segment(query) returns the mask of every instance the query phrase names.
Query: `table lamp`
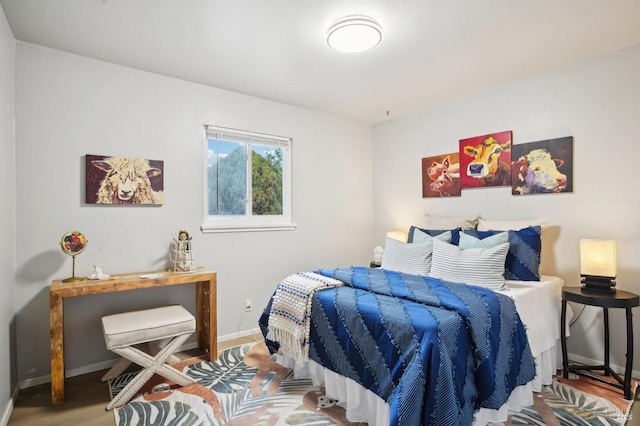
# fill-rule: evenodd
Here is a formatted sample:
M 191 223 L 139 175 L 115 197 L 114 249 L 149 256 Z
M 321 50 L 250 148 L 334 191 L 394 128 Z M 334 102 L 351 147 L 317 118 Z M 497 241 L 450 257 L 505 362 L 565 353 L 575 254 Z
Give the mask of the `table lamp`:
M 616 284 L 615 279 L 617 274 L 616 245 L 616 241 L 612 240 L 602 240 L 584 239 L 580 241 L 580 264 L 583 289 L 609 293 L 614 293 Z
M 388 232 L 387 232 L 386 236 L 402 242 L 407 242 L 407 233 L 400 231 L 390 231 Z

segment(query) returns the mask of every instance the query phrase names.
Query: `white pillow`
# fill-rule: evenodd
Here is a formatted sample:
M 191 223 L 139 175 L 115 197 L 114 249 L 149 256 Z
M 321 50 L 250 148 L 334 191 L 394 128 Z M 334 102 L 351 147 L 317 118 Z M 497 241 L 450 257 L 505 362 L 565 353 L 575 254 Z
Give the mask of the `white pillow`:
M 509 243 L 503 243 L 491 248 L 478 248 L 462 249 L 457 246 L 445 243 L 438 240 L 433 240 L 433 246 L 432 263 L 429 276 L 447 281 L 485 287 L 494 290 L 506 290 L 504 274 L 506 256 L 509 249 Z
M 476 237 L 465 233 L 460 233 L 460 237 L 458 246 L 462 249 L 477 248 L 489 248 L 497 246 L 498 244 L 507 243 L 509 242 L 509 231 L 504 231 L 506 232 L 501 232 L 482 239 Z
M 477 215 L 469 218 L 465 217 L 443 216 L 438 216 L 427 214 L 425 214 L 426 220 L 426 225 L 422 228 L 429 229 L 433 229 L 438 230 L 459 228 L 466 229 L 475 229 L 481 215 Z
M 494 230 L 498 231 L 519 230 L 529 227 L 536 226 L 540 226 L 542 231 L 544 230 L 550 218 L 543 218 L 532 220 L 523 220 L 503 221 L 497 220 L 489 221 L 480 218 L 477 225 L 477 231 L 484 231 Z
M 423 275 L 427 275 L 430 271 L 432 251 L 432 241 L 426 241 L 418 243 L 404 243 L 389 237 L 386 237 L 381 268 L 410 274 Z

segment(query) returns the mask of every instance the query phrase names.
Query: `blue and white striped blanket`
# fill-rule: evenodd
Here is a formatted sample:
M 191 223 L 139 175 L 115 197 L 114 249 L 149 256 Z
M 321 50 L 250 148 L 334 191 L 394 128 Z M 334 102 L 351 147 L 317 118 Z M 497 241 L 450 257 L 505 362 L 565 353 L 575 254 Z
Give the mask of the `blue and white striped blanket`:
M 313 295 L 316 291 L 343 285 L 341 281 L 312 272 L 303 272 L 288 276 L 278 285 L 272 299 L 271 308 L 269 314 L 269 327 L 267 339 L 279 342 L 282 351 L 300 363 L 308 362 L 309 340 L 311 317 L 311 303 Z
M 390 425 L 463 425 L 472 423 L 474 411 L 480 408 L 498 408 L 505 403 L 513 389 L 532 380 L 535 374 L 535 363 L 529 347 L 524 327 L 510 298 L 480 287 L 450 283 L 424 276 L 408 275 L 382 269 L 352 268 L 316 271 L 322 275 L 339 280 L 346 285 L 315 292 L 311 301 L 311 310 L 309 358 L 338 374 L 348 377 L 375 393 L 390 404 Z M 266 337 L 268 332 L 270 305 L 259 320 Z M 267 338 L 269 349 L 276 350 L 280 344 Z

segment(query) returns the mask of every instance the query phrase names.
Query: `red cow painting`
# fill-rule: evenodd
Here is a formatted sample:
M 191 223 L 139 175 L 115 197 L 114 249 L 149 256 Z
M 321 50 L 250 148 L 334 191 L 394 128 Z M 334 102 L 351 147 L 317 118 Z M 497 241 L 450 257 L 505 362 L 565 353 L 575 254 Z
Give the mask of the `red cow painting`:
M 506 131 L 497 133 L 459 140 L 460 174 L 460 182 L 461 188 L 469 188 L 495 186 L 509 186 L 511 182 L 511 159 L 512 131 Z
M 460 174 L 459 155 L 457 152 L 448 154 L 422 158 L 422 178 L 423 198 L 434 197 L 448 197 L 461 195 L 460 186 Z
M 91 155 L 86 155 L 85 169 L 86 177 L 86 204 L 140 205 L 163 205 L 163 194 L 163 161 L 121 157 L 114 157 Z
M 573 162 L 572 158 L 573 136 L 515 145 L 512 148 L 512 195 L 518 195 L 549 193 L 573 192 Z

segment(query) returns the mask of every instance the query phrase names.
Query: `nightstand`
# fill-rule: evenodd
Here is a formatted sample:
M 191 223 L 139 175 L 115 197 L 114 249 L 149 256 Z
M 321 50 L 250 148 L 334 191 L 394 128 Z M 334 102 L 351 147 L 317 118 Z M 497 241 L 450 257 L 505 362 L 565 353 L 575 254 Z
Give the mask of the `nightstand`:
M 563 365 L 563 377 L 568 378 L 569 372 L 585 376 L 613 386 L 623 390 L 625 399 L 632 399 L 631 390 L 631 377 L 633 362 L 633 335 L 632 308 L 640 305 L 640 296 L 630 292 L 618 290 L 613 293 L 609 293 L 587 290 L 582 287 L 565 287 L 562 293 L 561 324 L 561 338 Z M 569 365 L 567 354 L 566 339 L 566 308 L 569 301 L 603 308 L 604 318 L 604 364 L 591 366 L 583 365 Z M 624 308 L 626 312 L 626 324 L 627 342 L 626 361 L 624 379 L 611 369 L 609 363 L 609 319 L 608 308 Z M 611 381 L 590 373 L 595 370 L 602 370 L 605 376 L 611 376 L 615 381 Z

